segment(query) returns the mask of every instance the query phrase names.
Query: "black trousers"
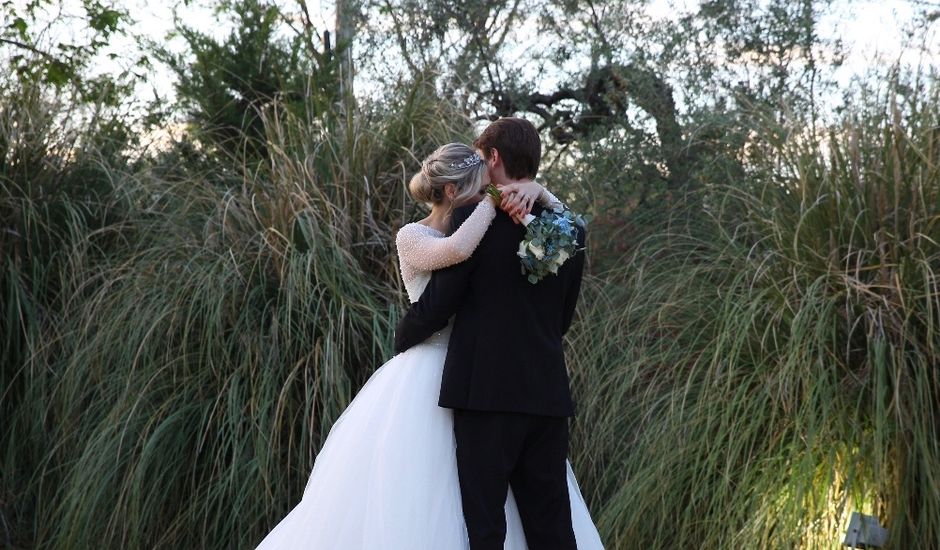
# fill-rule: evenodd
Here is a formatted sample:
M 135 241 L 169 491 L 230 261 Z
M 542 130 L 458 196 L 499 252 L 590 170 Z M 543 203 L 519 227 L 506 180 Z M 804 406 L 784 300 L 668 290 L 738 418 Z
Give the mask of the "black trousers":
M 462 496 L 463 510 L 468 531 L 471 550 L 502 550 L 506 534 L 505 503 L 509 487 L 513 489 L 529 550 L 576 550 L 567 485 L 566 459 L 568 450 L 568 419 L 523 414 L 454 410 L 454 432 L 456 436 L 458 473 Z

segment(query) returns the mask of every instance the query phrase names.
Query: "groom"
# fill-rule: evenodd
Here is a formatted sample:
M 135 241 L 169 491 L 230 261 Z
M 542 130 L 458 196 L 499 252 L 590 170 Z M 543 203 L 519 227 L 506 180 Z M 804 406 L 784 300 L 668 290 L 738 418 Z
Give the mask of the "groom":
M 504 507 L 509 486 L 513 489 L 529 550 L 576 550 L 567 486 L 568 418 L 574 414 L 561 339 L 571 322 L 578 297 L 584 263 L 584 252 L 578 252 L 557 271 L 532 285 L 521 272 L 517 251 L 526 229 L 500 210 L 469 260 L 435 272 L 419 301 L 412 305 L 396 329 L 395 352 L 403 352 L 445 327 L 451 317 L 455 317 L 444 367 L 439 406 L 453 409 L 458 472 L 471 550 L 502 550 L 506 533 Z M 535 179 L 541 155 L 539 132 L 526 119 L 502 118 L 488 126 L 474 144 L 488 164 L 492 182 L 498 185 Z M 453 210 L 452 232 L 472 213 L 474 204 Z M 585 244 L 585 233 L 579 228 L 579 247 Z M 536 206 L 532 213 L 538 215 L 542 207 Z

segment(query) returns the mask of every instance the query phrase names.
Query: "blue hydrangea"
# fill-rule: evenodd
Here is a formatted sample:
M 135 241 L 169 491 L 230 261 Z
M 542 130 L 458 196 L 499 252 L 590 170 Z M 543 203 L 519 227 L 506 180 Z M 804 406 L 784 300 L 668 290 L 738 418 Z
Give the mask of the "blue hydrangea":
M 566 232 L 571 232 L 571 223 L 567 218 L 563 217 L 557 217 L 554 222 L 554 223 L 561 231 Z

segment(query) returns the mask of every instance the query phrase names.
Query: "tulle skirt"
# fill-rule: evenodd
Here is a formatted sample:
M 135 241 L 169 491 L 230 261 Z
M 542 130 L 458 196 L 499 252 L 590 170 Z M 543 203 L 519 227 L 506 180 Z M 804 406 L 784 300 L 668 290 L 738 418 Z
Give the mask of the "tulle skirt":
M 378 369 L 333 426 L 317 458 L 301 501 L 260 543 L 259 550 L 309 549 L 314 550 L 465 550 L 469 548 L 460 496 L 451 410 L 437 406 L 448 335 L 445 331 L 397 356 Z M 579 550 L 603 548 L 569 464 L 568 478 L 573 524 Z M 505 550 L 526 550 L 525 538 L 511 490 L 506 505 L 507 536 Z

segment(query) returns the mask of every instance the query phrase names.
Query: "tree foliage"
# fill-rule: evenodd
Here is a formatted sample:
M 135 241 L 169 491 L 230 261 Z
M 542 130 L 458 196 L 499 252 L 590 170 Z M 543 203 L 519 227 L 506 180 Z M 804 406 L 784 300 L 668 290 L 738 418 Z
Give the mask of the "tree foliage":
M 284 14 L 275 4 L 260 0 L 247 0 L 242 2 L 223 2 L 218 5 L 218 15 L 232 18 L 230 34 L 221 41 L 182 22 L 177 24 L 177 31 L 185 40 L 188 50 L 177 55 L 165 49 L 158 50 L 159 57 L 168 64 L 177 77 L 176 88 L 179 104 L 184 107 L 197 137 L 237 158 L 258 158 L 266 155 L 263 111 L 276 105 L 280 108 L 307 110 L 305 114 L 311 120 L 330 113 L 333 104 L 338 98 L 337 61 L 327 33 L 319 50 L 314 41 L 318 36 L 307 26 L 290 39 L 282 37 Z
M 547 166 L 561 168 L 547 181 L 566 190 L 580 207 L 600 214 L 599 231 L 617 235 L 632 214 L 655 212 L 717 182 L 739 177 L 745 169 L 746 151 L 762 119 L 804 118 L 811 127 L 817 118 L 816 96 L 832 84 L 826 71 L 839 65 L 841 44 L 821 37 L 816 25 L 831 3 L 827 0 L 710 0 L 665 16 L 652 14 L 647 2 L 575 0 L 540 2 L 505 0 L 458 4 L 436 0 L 383 0 L 367 4 L 376 16 L 365 23 L 374 48 L 397 48 L 403 63 L 384 71 L 392 80 L 404 72 L 436 71 L 441 91 L 481 121 L 514 114 L 530 117 L 545 134 Z M 601 176 L 594 168 L 571 168 L 588 159 L 599 160 L 609 168 Z
M 57 17 L 69 17 L 61 13 L 62 7 L 52 0 L 30 0 L 24 3 L 3 2 L 0 10 L 8 24 L 0 30 L 0 43 L 4 48 L 4 56 L 21 82 L 47 84 L 59 90 L 71 86 L 79 92 L 77 99 L 85 101 L 99 100 L 106 97 L 113 103 L 119 102 L 122 96 L 114 90 L 115 80 L 109 75 L 89 76 L 87 70 L 92 62 L 109 44 L 113 35 L 125 33 L 124 27 L 129 15 L 112 2 L 99 0 L 82 0 L 81 5 L 83 24 L 79 24 L 88 31 L 75 38 L 51 39 L 47 37 L 48 26 L 39 16 L 56 9 L 60 10 Z

